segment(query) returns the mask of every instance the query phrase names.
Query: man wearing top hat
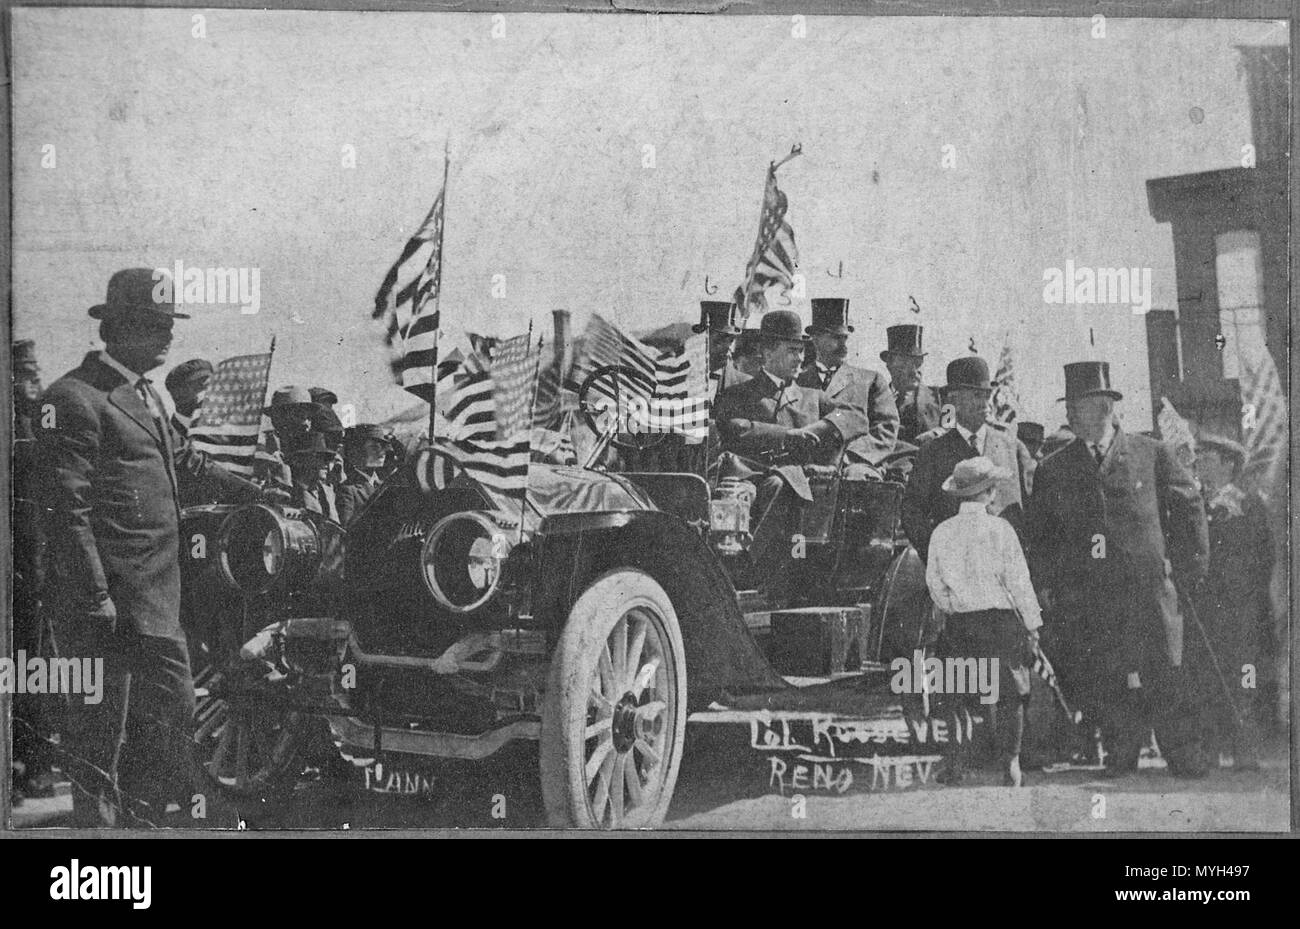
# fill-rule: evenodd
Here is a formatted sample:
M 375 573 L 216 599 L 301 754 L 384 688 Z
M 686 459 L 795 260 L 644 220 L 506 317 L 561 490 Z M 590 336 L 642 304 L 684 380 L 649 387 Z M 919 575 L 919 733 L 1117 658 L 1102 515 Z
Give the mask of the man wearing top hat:
M 691 330 L 696 333 L 709 332 L 709 349 L 710 385 L 712 389 L 712 399 L 716 400 L 721 392 L 748 379 L 735 366 L 731 359 L 731 351 L 733 344 L 742 331 L 735 323 L 735 304 L 728 301 L 701 301 L 701 320 Z
M 1255 667 L 1259 684 L 1264 684 L 1271 664 L 1272 612 L 1270 585 L 1275 555 L 1272 531 L 1266 505 L 1258 493 L 1244 489 L 1239 482 L 1248 453 L 1241 444 L 1223 436 L 1202 433 L 1196 440 L 1195 468 L 1207 514 L 1210 569 L 1196 593 L 1195 605 L 1214 655 L 1208 653 L 1198 635 L 1188 636 L 1188 665 L 1196 679 L 1204 709 L 1202 733 L 1209 763 L 1231 754 L 1234 770 L 1258 770 L 1259 738 L 1251 698 L 1263 690 L 1242 688 L 1243 666 Z
M 848 298 L 816 298 L 811 301 L 812 323 L 806 330 L 815 350 L 815 360 L 805 368 L 796 381 L 799 386 L 820 390 L 836 401 L 850 405 L 866 416 L 869 422 L 868 432 L 848 444 L 844 451 L 843 464 L 868 470 L 874 475 L 887 457 L 893 452 L 898 432 L 898 415 L 893 396 L 882 374 L 872 370 L 846 364 L 848 336 L 855 330 L 848 323 Z
M 1091 723 L 1101 729 L 1109 777 L 1135 771 L 1141 749 L 1152 726 L 1171 775 L 1197 778 L 1205 773 L 1183 665 L 1184 628 L 1174 581 L 1191 587 L 1206 572 L 1207 530 L 1201 499 L 1192 478 L 1165 443 L 1120 429 L 1113 406 L 1123 396 L 1112 388 L 1106 362 L 1080 362 L 1065 366 L 1067 420 L 1075 439 L 1040 464 L 1026 517 L 1029 558 L 1035 582 L 1050 609 L 1046 633 L 1056 656 L 1059 680 Z
M 74 697 L 68 707 L 67 748 L 72 764 L 74 819 L 78 825 L 162 824 L 167 801 L 178 800 L 187 811 L 192 789 L 188 776 L 194 690 L 180 619 L 179 474 L 214 482 L 231 498 L 256 500 L 259 488 L 218 467 L 174 434 L 158 394 L 145 374 L 164 363 L 176 319 L 186 319 L 168 299 L 155 297 L 155 271 L 139 268 L 116 272 L 109 281 L 106 302 L 89 310 L 106 345 L 49 387 L 44 397 L 38 438 L 40 485 L 46 520 L 51 598 L 47 604 L 57 618 L 62 650 L 70 657 L 103 657 L 103 699 L 95 705 Z
M 957 462 L 983 454 L 1007 474 L 996 483 L 989 513 L 1003 516 L 1019 531 L 1022 511 L 1022 476 L 1033 468 L 1027 450 L 1003 427 L 987 419 L 988 400 L 993 390 L 987 363 L 976 355 L 956 359 L 948 365 L 945 396 L 954 409 L 954 423 L 948 430 L 921 447 L 917 454 L 903 497 L 901 518 L 910 542 L 922 559 L 926 559 L 930 535 L 938 524 L 956 514 L 958 507 L 956 501 L 942 490 L 942 484 L 952 473 Z
M 777 590 L 784 576 L 782 570 L 788 553 L 789 519 L 797 498 L 812 503 L 811 487 L 803 466 L 809 464 L 838 467 L 844 448 L 870 429 L 865 412 L 819 391 L 795 383 L 809 339 L 796 312 L 775 309 L 763 315 L 759 329 L 763 360 L 760 374 L 722 392 L 714 411 L 724 453 L 719 463 L 719 475 L 753 479 L 759 490 L 751 510 L 755 550 L 763 573 Z M 770 565 L 765 560 L 765 553 L 772 556 Z
M 890 375 L 890 388 L 899 416 L 898 442 L 916 445 L 919 436 L 939 427 L 941 403 L 933 391 L 921 383 L 921 370 L 926 353 L 922 349 L 923 326 L 917 325 L 896 325 L 886 328 L 888 348 L 879 354 Z

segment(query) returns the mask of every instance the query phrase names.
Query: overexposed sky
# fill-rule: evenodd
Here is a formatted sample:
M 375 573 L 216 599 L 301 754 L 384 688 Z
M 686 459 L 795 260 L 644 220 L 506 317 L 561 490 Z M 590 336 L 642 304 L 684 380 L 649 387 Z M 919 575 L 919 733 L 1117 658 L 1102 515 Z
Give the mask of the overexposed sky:
M 807 17 L 807 37 L 792 38 L 789 17 L 505 14 L 505 35 L 494 39 L 492 14 L 203 11 L 206 38 L 194 37 L 194 10 L 14 10 L 14 335 L 35 338 L 48 383 L 97 344 L 86 308 L 101 301 L 109 274 L 127 265 L 259 268 L 262 311 L 249 317 L 233 306 L 194 307 L 170 361 L 260 351 L 277 335 L 273 384 L 329 385 L 365 419 L 381 419 L 412 401 L 392 384 L 369 312 L 382 277 L 428 209 L 442 179 L 444 142 L 451 146 L 442 309 L 445 329 L 513 335 L 534 321 L 548 335 L 552 308 L 571 308 L 579 328 L 594 310 L 636 332 L 697 316 L 706 274 L 724 297 L 738 284 L 754 241 L 765 166 L 800 141 L 805 154 L 780 170 L 810 296 L 849 296 L 855 332 L 850 360 L 879 367 L 885 325 L 916 321 L 926 325 L 927 382 L 941 382 L 943 365 L 974 342 L 992 366 L 1009 337 L 1029 418 L 1058 425 L 1064 362 L 1107 357 L 1133 427 L 1149 429 L 1144 318 L 1123 306 L 1046 306 L 1043 270 L 1065 266 L 1152 268 L 1154 309 L 1176 307 L 1172 235 L 1147 212 L 1146 179 L 1237 166 L 1251 137 L 1246 85 L 1234 45 L 1286 42 L 1286 28 L 1262 21 L 1107 20 L 1105 38 L 1094 38 L 1090 19 Z M 504 275 L 505 297 L 493 298 L 493 275 Z M 57 164 L 41 166 L 51 144 Z

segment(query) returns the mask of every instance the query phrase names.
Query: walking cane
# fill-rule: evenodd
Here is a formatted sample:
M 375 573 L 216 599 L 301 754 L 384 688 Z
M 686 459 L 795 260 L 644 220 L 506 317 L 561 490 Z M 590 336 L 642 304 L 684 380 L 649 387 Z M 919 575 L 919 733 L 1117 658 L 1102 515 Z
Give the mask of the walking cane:
M 1055 702 L 1073 726 L 1078 726 L 1082 719 L 1082 712 L 1071 708 L 1059 684 L 1055 671 L 1041 645 L 1034 643 L 1031 669 L 1046 683 L 1053 695 Z M 998 581 L 1023 628 L 1024 620 L 1003 578 L 998 577 Z
M 1246 723 L 1241 714 L 1222 666 L 1196 610 L 1190 595 L 1180 589 L 1179 596 L 1187 615 L 1198 630 L 1203 645 L 1209 657 L 1231 714 L 1234 728 L 1234 740 L 1246 735 Z

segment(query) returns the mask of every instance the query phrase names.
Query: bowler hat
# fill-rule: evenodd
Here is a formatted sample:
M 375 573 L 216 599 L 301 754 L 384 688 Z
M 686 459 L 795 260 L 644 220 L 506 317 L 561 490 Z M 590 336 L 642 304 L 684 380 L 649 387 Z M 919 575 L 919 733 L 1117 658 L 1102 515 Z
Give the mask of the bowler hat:
M 919 325 L 906 324 L 887 327 L 886 331 L 888 348 L 880 354 L 881 359 L 887 361 L 890 354 L 924 358 L 926 353 L 922 351 L 922 339 L 923 327 Z
M 313 387 L 309 389 L 312 400 L 317 403 L 332 405 L 338 403 L 338 397 L 334 392 L 326 388 L 318 387 Z
M 210 377 L 214 371 L 213 365 L 205 359 L 198 358 L 185 361 L 177 365 L 167 374 L 164 383 L 168 391 L 172 392 L 179 387 L 193 380 L 203 377 Z
M 942 491 L 957 497 L 968 497 L 973 496 L 991 487 L 999 481 L 1008 478 L 1011 472 L 1007 469 L 996 465 L 988 457 L 978 456 L 962 460 L 956 464 L 952 473 L 942 484 Z
M 36 359 L 34 340 L 16 340 L 12 344 L 12 351 L 13 373 L 15 377 L 24 375 L 34 376 L 39 374 L 39 366 Z
M 812 324 L 805 330 L 810 334 L 817 332 L 839 335 L 847 335 L 854 332 L 854 328 L 847 323 L 849 300 L 845 298 L 815 298 L 811 300 Z
M 1111 383 L 1108 363 L 1101 361 L 1083 361 L 1064 365 L 1066 386 L 1065 395 L 1061 400 L 1069 401 L 1091 396 L 1106 396 L 1116 400 L 1122 400 L 1122 394 L 1111 387 Z
M 735 303 L 728 301 L 706 301 L 700 301 L 701 313 L 700 323 L 692 327 L 692 332 L 699 333 L 708 330 L 719 334 L 738 335 L 740 330 L 734 323 Z
M 189 315 L 176 312 L 174 300 L 174 283 L 170 274 L 162 269 L 154 270 L 147 268 L 130 268 L 115 272 L 109 280 L 105 302 L 90 308 L 89 315 L 96 319 L 115 318 L 129 315 L 140 318 L 175 319 L 189 319 Z
M 287 386 L 275 391 L 273 395 L 271 404 L 263 411 L 268 414 L 278 410 L 283 411 L 302 408 L 313 410 L 319 409 L 319 405 L 314 402 L 308 389 L 303 387 L 295 386 Z
M 970 389 L 992 391 L 989 368 L 986 362 L 978 356 L 967 356 L 956 359 L 948 364 L 946 371 L 947 383 L 945 387 L 946 392 L 956 389 Z
M 771 310 L 763 315 L 760 321 L 759 332 L 762 337 L 806 343 L 812 341 L 803 331 L 802 321 L 796 312 L 789 310 Z
M 291 458 L 310 455 L 317 457 L 334 457 L 335 451 L 328 446 L 324 434 L 317 432 L 304 433 L 297 441 L 285 448 L 284 452 L 285 458 Z
M 1203 449 L 1209 449 L 1217 452 L 1226 458 L 1235 459 L 1235 467 L 1240 467 L 1245 461 L 1247 457 L 1247 452 L 1243 445 L 1226 437 L 1208 433 L 1197 437 L 1196 446 L 1198 452 Z

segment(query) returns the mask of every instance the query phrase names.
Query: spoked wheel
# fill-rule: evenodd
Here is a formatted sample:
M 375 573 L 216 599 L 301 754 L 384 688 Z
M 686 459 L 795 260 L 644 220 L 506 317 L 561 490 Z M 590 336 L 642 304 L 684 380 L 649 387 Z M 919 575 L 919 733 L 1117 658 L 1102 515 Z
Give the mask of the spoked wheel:
M 623 568 L 602 576 L 574 604 L 555 654 L 543 708 L 540 756 L 543 796 L 549 820 L 552 826 L 608 829 L 653 827 L 664 821 L 680 767 L 686 720 L 686 677 L 683 642 L 675 612 L 663 588 L 644 572 Z
M 205 680 L 196 682 L 200 689 L 195 720 L 194 756 L 206 779 L 222 791 L 238 797 L 270 800 L 290 791 L 304 772 L 303 753 L 307 723 L 302 714 L 278 709 L 273 694 L 262 695 L 256 692 L 257 682 L 250 681 L 237 692 L 233 685 L 245 669 L 237 666 L 233 669 L 213 671 Z M 250 683 L 255 692 L 246 692 Z

